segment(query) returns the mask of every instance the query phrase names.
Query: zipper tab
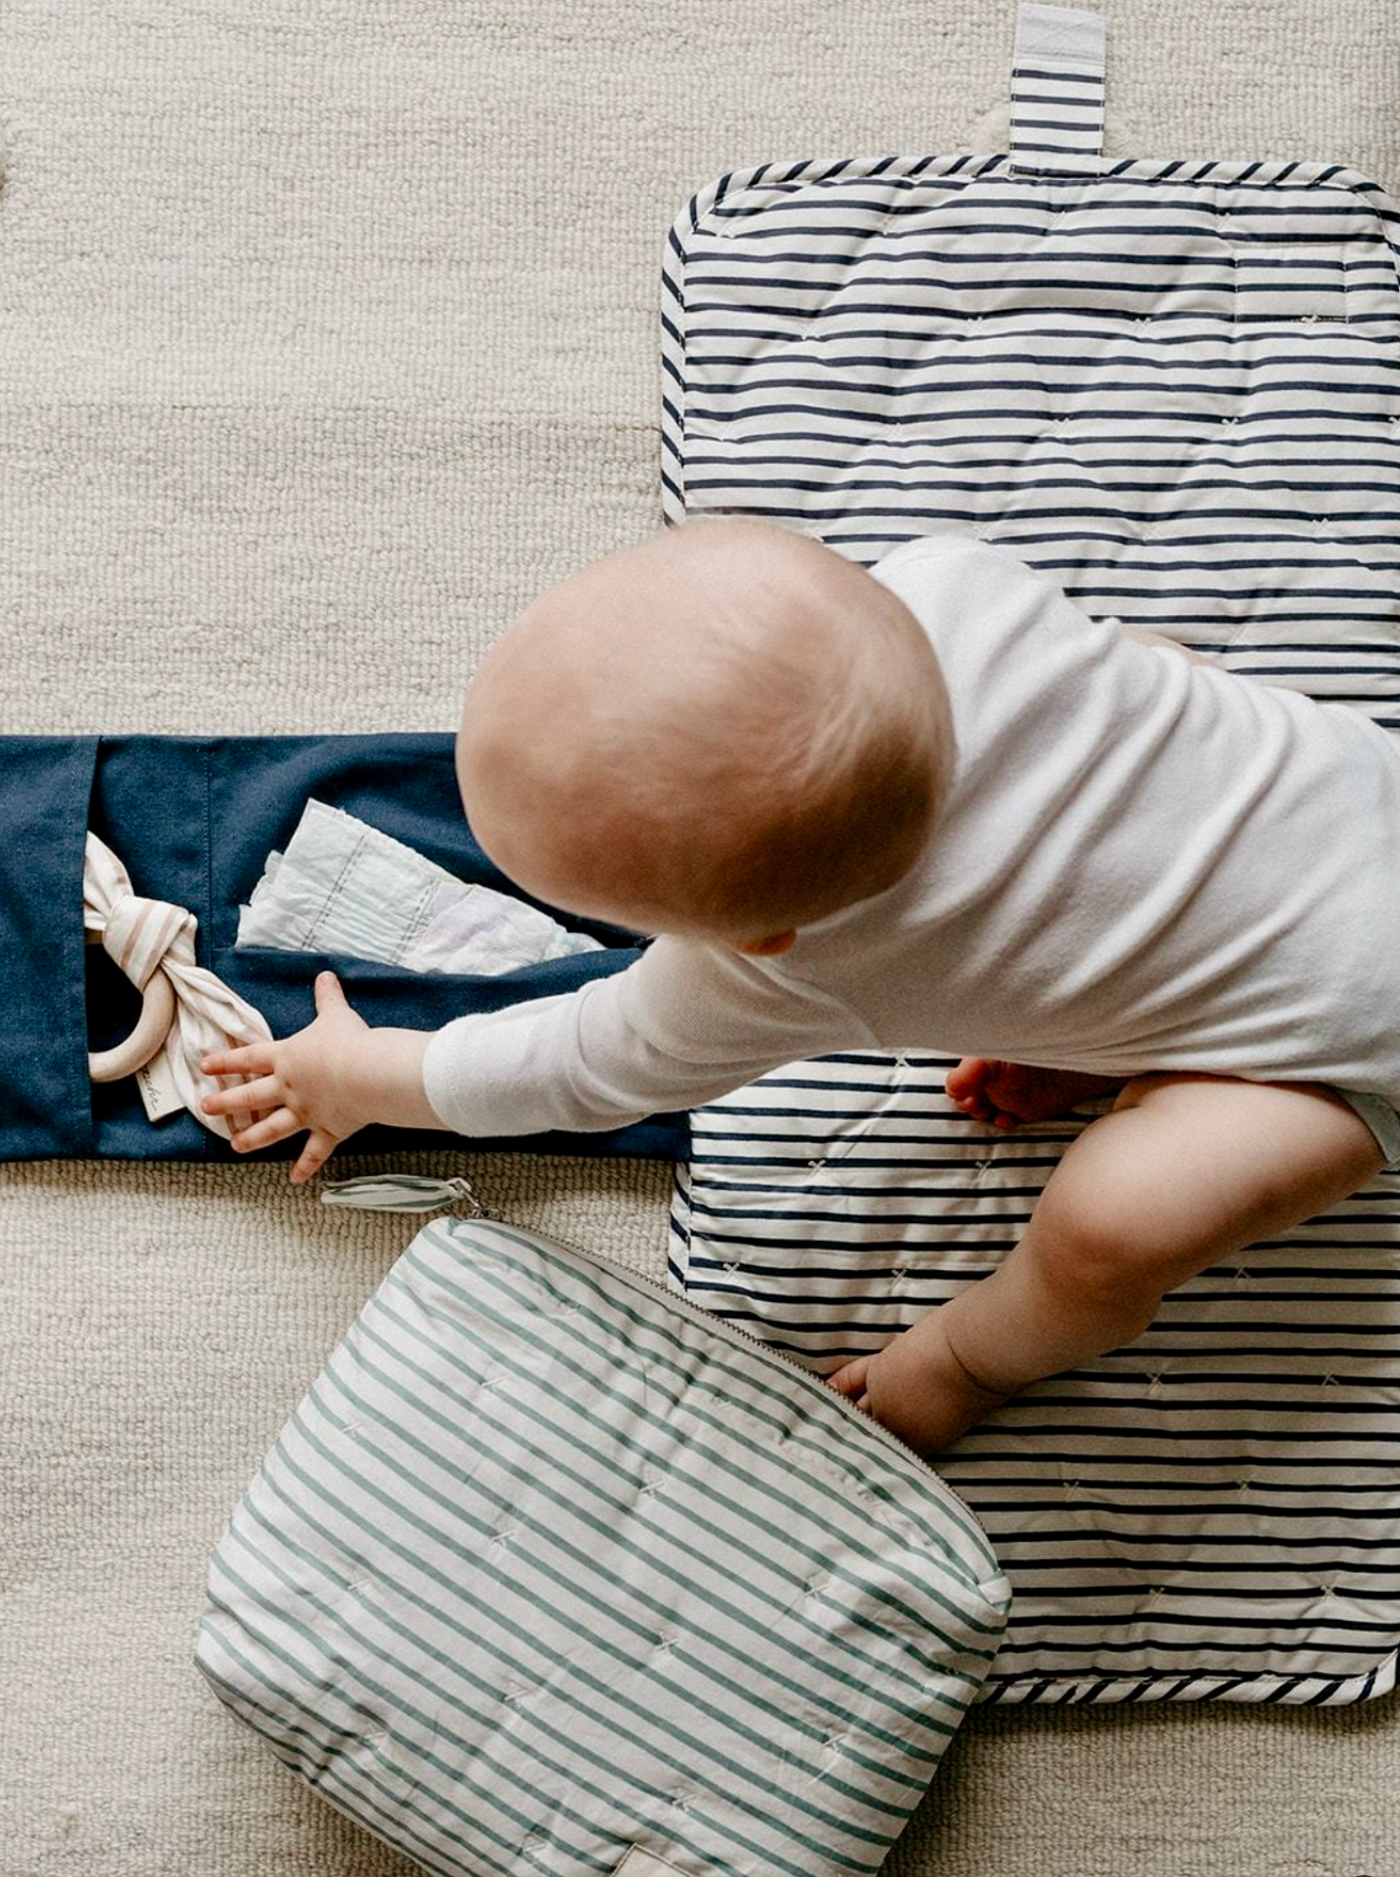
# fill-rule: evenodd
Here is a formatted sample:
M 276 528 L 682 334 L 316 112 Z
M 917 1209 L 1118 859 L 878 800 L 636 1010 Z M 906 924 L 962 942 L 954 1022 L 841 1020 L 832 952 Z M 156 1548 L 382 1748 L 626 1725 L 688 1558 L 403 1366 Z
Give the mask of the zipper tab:
M 385 1173 L 324 1183 L 321 1189 L 321 1200 L 326 1206 L 423 1215 L 449 1207 L 464 1206 L 466 1218 L 492 1218 L 490 1211 L 481 1203 L 466 1178 L 438 1179 L 426 1176 Z

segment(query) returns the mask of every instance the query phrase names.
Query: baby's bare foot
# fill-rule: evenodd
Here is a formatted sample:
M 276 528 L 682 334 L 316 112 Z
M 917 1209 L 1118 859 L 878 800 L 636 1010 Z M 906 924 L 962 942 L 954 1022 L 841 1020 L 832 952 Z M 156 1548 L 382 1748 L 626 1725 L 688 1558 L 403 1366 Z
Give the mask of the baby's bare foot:
M 1031 1066 L 998 1060 L 966 1057 L 947 1075 L 945 1087 L 948 1098 L 974 1120 L 1003 1130 L 1064 1114 L 1083 1101 L 1119 1089 L 1123 1079 Z
M 946 1447 L 1009 1397 L 979 1384 L 950 1351 L 936 1310 L 872 1355 L 856 1357 L 828 1378 L 829 1384 L 923 1456 L 931 1455 Z

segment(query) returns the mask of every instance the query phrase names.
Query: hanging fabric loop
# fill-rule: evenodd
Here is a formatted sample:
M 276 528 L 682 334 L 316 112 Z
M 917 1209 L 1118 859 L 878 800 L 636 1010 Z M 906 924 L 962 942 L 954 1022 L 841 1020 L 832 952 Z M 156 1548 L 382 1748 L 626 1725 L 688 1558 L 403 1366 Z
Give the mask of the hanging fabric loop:
M 1102 171 L 1106 22 L 1101 14 L 1090 10 L 1026 3 L 1019 7 L 1012 77 L 1011 166 L 1013 170 L 1097 174 Z

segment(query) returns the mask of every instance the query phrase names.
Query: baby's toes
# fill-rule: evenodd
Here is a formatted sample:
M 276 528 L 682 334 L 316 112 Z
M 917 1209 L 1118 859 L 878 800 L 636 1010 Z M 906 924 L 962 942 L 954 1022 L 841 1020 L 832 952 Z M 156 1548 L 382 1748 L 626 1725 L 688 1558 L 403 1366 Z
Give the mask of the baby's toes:
M 1000 1111 L 993 1097 L 992 1087 L 1000 1065 L 987 1059 L 966 1056 L 950 1071 L 945 1080 L 945 1092 L 954 1105 L 970 1118 L 982 1124 L 993 1124 Z
M 864 1356 L 853 1359 L 827 1377 L 828 1385 L 848 1399 L 858 1401 L 865 1394 L 866 1376 L 870 1358 Z
M 946 1075 L 945 1088 L 949 1098 L 960 1103 L 976 1098 L 984 1090 L 992 1065 L 984 1059 L 973 1057 L 963 1057 Z

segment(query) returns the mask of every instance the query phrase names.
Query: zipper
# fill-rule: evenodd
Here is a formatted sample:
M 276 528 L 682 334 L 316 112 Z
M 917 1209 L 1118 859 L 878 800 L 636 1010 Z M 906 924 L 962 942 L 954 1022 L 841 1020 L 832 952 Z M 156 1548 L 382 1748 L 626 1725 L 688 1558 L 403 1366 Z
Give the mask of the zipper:
M 753 1332 L 731 1323 L 661 1281 L 604 1258 L 556 1234 L 544 1234 L 572 1254 L 612 1274 L 644 1294 L 656 1294 L 672 1308 L 800 1379 L 803 1384 L 836 1403 L 855 1423 L 884 1442 L 902 1458 L 941 1481 L 941 1476 L 904 1441 L 820 1378 L 794 1356 L 765 1342 Z M 395 1212 L 424 1216 L 450 1208 L 465 1222 L 477 1219 L 511 1225 L 484 1205 L 466 1177 L 439 1179 L 428 1176 L 387 1173 L 327 1182 L 321 1187 L 321 1203 L 337 1208 Z
M 552 1234 L 537 1234 L 541 1237 L 553 1237 L 556 1244 L 644 1295 L 654 1294 L 672 1309 L 755 1356 L 836 1406 L 867 1438 L 874 1437 L 926 1488 L 931 1485 L 962 1511 L 970 1534 L 979 1535 L 982 1552 L 991 1565 L 988 1575 L 974 1569 L 973 1582 L 994 1606 L 1009 1610 L 1011 1594 L 1000 1559 L 976 1512 L 936 1469 L 903 1440 L 788 1353 L 773 1347 L 751 1332 L 725 1320 L 659 1280 L 636 1272 Z M 481 1207 L 474 1194 L 475 1216 L 518 1230 Z
M 764 1341 L 752 1332 L 712 1312 L 660 1280 L 619 1265 L 563 1240 L 558 1240 L 568 1250 L 601 1267 L 641 1291 L 656 1294 L 682 1314 L 742 1346 L 794 1376 L 824 1399 L 835 1401 L 843 1412 L 863 1429 L 874 1434 L 906 1461 L 913 1462 L 920 1472 L 940 1478 L 925 1460 L 887 1427 L 863 1411 L 794 1356 Z

